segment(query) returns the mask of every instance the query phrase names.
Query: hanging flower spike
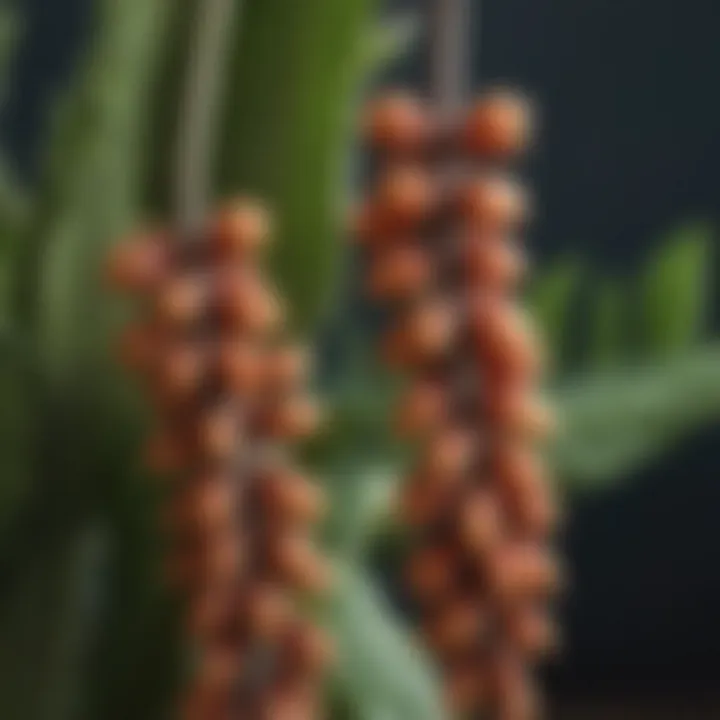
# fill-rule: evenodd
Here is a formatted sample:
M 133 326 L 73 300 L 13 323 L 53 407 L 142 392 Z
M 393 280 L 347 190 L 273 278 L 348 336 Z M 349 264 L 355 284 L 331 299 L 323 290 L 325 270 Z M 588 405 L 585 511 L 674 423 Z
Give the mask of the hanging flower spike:
M 282 342 L 282 305 L 265 280 L 259 258 L 272 230 L 270 220 L 262 205 L 244 198 L 221 209 L 209 222 L 202 242 L 184 245 L 165 232 L 143 233 L 117 247 L 108 266 L 112 285 L 135 296 L 141 306 L 140 319 L 123 335 L 120 358 L 141 377 L 159 426 L 146 451 L 152 467 L 173 479 L 165 520 L 172 550 L 168 559 L 167 575 L 183 593 L 186 605 L 186 628 L 195 666 L 179 715 L 186 720 L 232 720 L 238 718 L 313 720 L 318 717 L 321 676 L 333 653 L 326 637 L 301 616 L 297 601 L 302 594 L 320 592 L 329 585 L 329 568 L 312 544 L 311 527 L 320 519 L 326 502 L 317 487 L 294 469 L 285 446 L 313 432 L 321 417 L 317 405 L 303 393 L 310 365 L 306 351 Z
M 531 680 L 532 665 L 558 645 L 557 631 L 549 616 L 549 604 L 563 580 L 548 543 L 558 517 L 536 445 L 552 429 L 553 415 L 536 392 L 545 361 L 533 327 L 515 299 L 528 266 L 517 239 L 532 214 L 531 204 L 522 187 L 504 173 L 509 162 L 527 150 L 532 137 L 532 123 L 527 100 L 503 89 L 480 98 L 465 116 L 440 124 L 422 102 L 402 93 L 379 101 L 370 111 L 365 127 L 378 157 L 378 181 L 359 217 L 358 234 L 368 257 L 368 292 L 392 309 L 392 324 L 382 350 L 387 360 L 408 373 L 410 387 L 398 410 L 397 427 L 403 437 L 421 441 L 423 450 L 401 496 L 402 517 L 415 538 L 406 576 L 421 612 L 423 633 L 445 676 L 448 703 L 459 715 L 481 711 L 498 720 L 532 720 L 540 707 Z

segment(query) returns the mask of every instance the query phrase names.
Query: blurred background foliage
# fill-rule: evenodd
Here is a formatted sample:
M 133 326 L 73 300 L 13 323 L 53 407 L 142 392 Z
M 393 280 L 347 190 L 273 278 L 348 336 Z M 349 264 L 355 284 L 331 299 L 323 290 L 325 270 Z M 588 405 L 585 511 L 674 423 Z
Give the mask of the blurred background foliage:
M 196 1 L 95 0 L 87 5 L 92 30 L 47 118 L 37 176 L 22 184 L 9 163 L 0 158 L 0 717 L 10 720 L 165 718 L 182 662 L 172 601 L 163 590 L 159 560 L 163 552 L 155 513 L 165 491 L 145 475 L 138 455 L 146 424 L 134 390 L 118 373 L 108 354 L 124 313 L 102 288 L 101 262 L 109 244 L 149 217 L 167 217 L 180 94 Z M 339 584 L 324 614 L 340 640 L 341 661 L 329 689 L 336 720 L 437 720 L 441 715 L 432 671 L 407 629 L 392 581 L 402 539 L 392 522 L 392 500 L 404 453 L 392 442 L 387 423 L 398 384 L 375 364 L 371 349 L 375 321 L 358 288 L 357 260 L 341 226 L 359 174 L 354 119 L 365 88 L 414 43 L 422 26 L 414 16 L 383 17 L 375 0 L 247 0 L 226 64 L 222 130 L 214 170 L 216 197 L 242 189 L 269 197 L 279 217 L 279 234 L 271 261 L 274 273 L 289 302 L 295 332 L 316 338 L 321 360 L 317 383 L 333 415 L 327 432 L 307 450 L 333 500 L 325 539 L 338 567 Z M 692 219 L 665 234 L 638 272 L 621 275 L 579 255 L 540 264 L 528 289 L 528 302 L 546 333 L 555 360 L 548 387 L 564 420 L 557 442 L 550 448 L 559 487 L 570 507 L 586 494 L 628 479 L 692 431 L 720 416 L 720 345 L 710 337 L 708 319 L 715 227 Z M 0 4 L 0 102 L 4 102 L 23 34 L 22 2 Z

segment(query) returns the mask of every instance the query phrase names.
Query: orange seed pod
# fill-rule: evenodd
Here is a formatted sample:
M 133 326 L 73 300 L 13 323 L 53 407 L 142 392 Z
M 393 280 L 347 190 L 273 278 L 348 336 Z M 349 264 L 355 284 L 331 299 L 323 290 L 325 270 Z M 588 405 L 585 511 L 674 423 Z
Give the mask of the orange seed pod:
M 249 253 L 255 252 L 267 242 L 272 232 L 270 216 L 264 206 L 256 200 L 245 198 L 239 198 L 232 201 L 218 211 L 211 223 L 210 237 L 212 247 L 223 257 L 231 258 L 242 257 Z
M 485 176 L 471 180 L 458 189 L 457 203 L 460 212 L 473 230 L 491 234 L 505 235 L 511 233 L 527 221 L 531 211 L 529 198 L 519 184 L 501 176 Z
M 518 93 L 508 90 L 499 90 L 487 94 L 479 100 L 469 112 L 461 130 L 461 142 L 463 149 L 475 156 L 484 159 L 506 159 L 520 154 L 528 148 L 532 137 L 533 125 L 532 111 L 528 100 Z
M 163 280 L 168 270 L 170 261 L 170 250 L 164 239 L 152 233 L 140 235 L 128 241 L 124 241 L 112 249 L 106 272 L 108 281 L 113 287 L 124 291 L 144 294 L 153 289 Z
M 371 142 L 377 148 L 390 153 L 410 154 L 421 152 L 426 148 L 431 135 L 431 125 L 428 119 L 428 112 L 416 98 L 402 93 L 395 93 L 379 99 L 370 108 L 365 121 L 365 131 Z
M 400 226 L 410 228 L 415 226 L 430 216 L 435 208 L 437 200 L 437 194 L 427 173 L 421 167 L 409 165 L 401 165 L 388 170 L 379 187 L 376 201 L 377 207 L 397 222 Z

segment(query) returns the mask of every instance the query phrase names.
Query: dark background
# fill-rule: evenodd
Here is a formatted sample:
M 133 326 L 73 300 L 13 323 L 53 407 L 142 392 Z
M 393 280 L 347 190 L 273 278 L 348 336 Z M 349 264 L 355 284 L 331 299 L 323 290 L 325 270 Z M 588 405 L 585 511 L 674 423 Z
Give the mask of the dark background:
M 720 194 L 720 108 L 715 87 L 720 76 L 720 4 L 715 0 L 484 0 L 473 56 L 477 82 L 509 81 L 530 90 L 543 104 L 543 142 L 530 170 L 543 212 L 532 239 L 541 262 L 572 252 L 620 274 L 631 273 L 665 229 L 689 218 L 717 219 Z M 665 717 L 676 718 L 705 704 L 720 706 L 720 685 L 715 674 L 720 666 L 720 519 L 720 427 L 708 429 L 642 472 L 611 489 L 577 503 L 565 541 L 575 583 L 567 610 L 567 651 L 561 665 L 551 671 L 552 694 L 564 704 L 576 700 L 664 705 L 670 709 Z M 47 121 L 48 101 L 67 75 L 86 34 L 85 0 L 26 0 L 30 41 L 21 54 L 11 101 L 12 114 L 3 120 L 13 156 L 22 175 L 32 177 L 38 152 L 34 139 Z M 421 74 L 420 53 L 405 69 L 410 77 Z

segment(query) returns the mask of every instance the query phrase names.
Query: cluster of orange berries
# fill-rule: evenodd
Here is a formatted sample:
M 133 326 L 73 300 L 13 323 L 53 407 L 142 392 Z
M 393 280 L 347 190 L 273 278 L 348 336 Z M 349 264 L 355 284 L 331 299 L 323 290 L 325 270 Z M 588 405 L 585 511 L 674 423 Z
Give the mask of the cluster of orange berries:
M 283 311 L 277 296 L 263 278 L 261 255 L 271 233 L 270 219 L 261 205 L 243 198 L 222 209 L 209 222 L 198 242 L 183 242 L 166 231 L 143 233 L 117 246 L 109 267 L 112 284 L 141 301 L 140 318 L 128 328 L 121 344 L 122 359 L 141 377 L 157 419 L 157 431 L 148 446 L 148 459 L 154 470 L 173 478 L 166 520 L 170 546 L 168 575 L 184 594 L 187 630 L 194 660 L 189 690 L 182 700 L 180 715 L 185 720 L 314 720 L 318 715 L 320 679 L 333 650 L 323 632 L 301 615 L 298 602 L 304 594 L 322 591 L 329 581 L 329 568 L 313 546 L 311 529 L 323 511 L 325 500 L 318 488 L 294 468 L 287 454 L 287 443 L 312 433 L 320 417 L 316 403 L 303 392 L 310 362 L 304 349 L 288 346 L 283 337 Z
M 358 219 L 358 235 L 367 253 L 369 293 L 392 308 L 392 324 L 382 348 L 388 361 L 410 373 L 410 386 L 398 413 L 399 431 L 420 444 L 419 460 L 403 490 L 402 513 L 415 538 L 407 576 L 420 610 L 424 636 L 440 663 L 450 705 L 460 716 L 480 710 L 503 720 L 528 720 L 536 716 L 538 703 L 532 680 L 532 664 L 557 646 L 558 634 L 551 618 L 550 603 L 562 579 L 548 542 L 558 518 L 537 444 L 553 428 L 553 415 L 537 393 L 544 363 L 540 344 L 516 297 L 527 264 L 516 237 L 528 221 L 530 202 L 522 187 L 508 175 L 508 165 L 525 151 L 531 140 L 532 117 L 526 100 L 510 91 L 496 91 L 483 96 L 467 114 L 452 121 L 438 118 L 416 98 L 395 94 L 376 103 L 369 114 L 367 132 L 378 157 L 376 184 Z

